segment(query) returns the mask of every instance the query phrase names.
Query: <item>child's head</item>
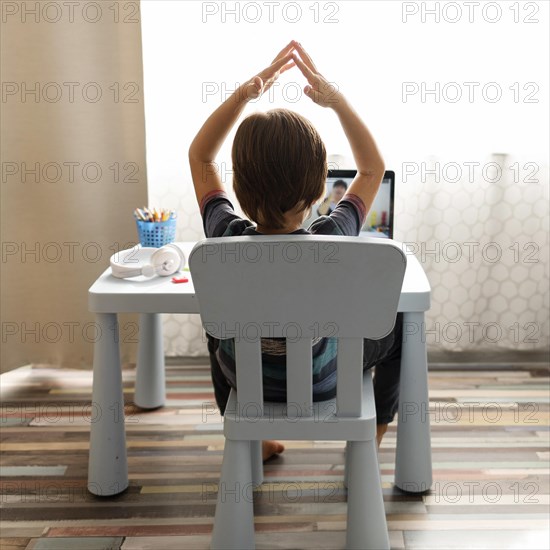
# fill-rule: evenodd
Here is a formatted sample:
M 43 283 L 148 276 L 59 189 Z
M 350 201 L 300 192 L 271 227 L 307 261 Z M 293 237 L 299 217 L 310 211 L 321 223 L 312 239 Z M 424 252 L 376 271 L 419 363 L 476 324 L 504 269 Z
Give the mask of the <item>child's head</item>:
M 295 112 L 284 109 L 274 109 L 267 112 L 254 113 L 245 118 L 237 130 L 232 147 L 233 179 L 233 187 L 237 198 L 245 214 L 259 225 L 275 229 L 286 227 L 284 213 L 294 209 L 299 212 L 306 212 L 325 192 L 327 172 L 326 150 L 323 141 L 314 127 L 307 119 Z

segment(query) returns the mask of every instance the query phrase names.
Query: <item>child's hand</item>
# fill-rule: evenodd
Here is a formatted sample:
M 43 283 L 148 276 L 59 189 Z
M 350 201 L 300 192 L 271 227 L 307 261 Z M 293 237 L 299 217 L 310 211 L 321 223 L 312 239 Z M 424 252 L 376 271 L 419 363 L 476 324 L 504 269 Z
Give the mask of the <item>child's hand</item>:
M 301 71 L 308 81 L 309 85 L 304 88 L 304 93 L 309 97 L 317 104 L 323 107 L 327 107 L 336 108 L 340 102 L 344 102 L 344 96 L 338 91 L 338 87 L 333 83 L 329 83 L 319 72 L 315 66 L 311 58 L 299 43 L 294 42 L 295 48 L 300 55 L 300 58 L 293 52 L 291 56 L 295 63 Z
M 291 52 L 294 47 L 294 43 L 290 42 L 276 57 L 270 66 L 262 71 L 245 83 L 242 87 L 244 95 L 247 100 L 255 99 L 259 97 L 268 90 L 269 90 L 281 74 L 292 68 L 296 64 L 292 60 L 292 54 Z

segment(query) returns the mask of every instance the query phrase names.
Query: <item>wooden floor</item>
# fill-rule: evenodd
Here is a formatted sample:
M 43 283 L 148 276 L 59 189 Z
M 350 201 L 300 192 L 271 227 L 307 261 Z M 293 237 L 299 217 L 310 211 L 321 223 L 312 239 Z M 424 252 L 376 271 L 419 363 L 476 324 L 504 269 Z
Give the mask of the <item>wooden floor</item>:
M 86 491 L 92 377 L 90 372 L 34 366 L 24 367 L 2 376 L 1 457 L 1 549 L 115 549 L 132 550 L 207 549 L 209 544 L 224 442 L 207 365 L 168 366 L 167 371 L 168 406 L 154 411 L 141 411 L 132 406 L 134 369 L 124 369 L 130 488 L 118 497 L 97 498 Z M 386 510 L 392 549 L 545 549 L 549 547 L 549 493 L 548 370 L 530 369 L 507 370 L 468 365 L 468 370 L 430 371 L 430 388 L 434 484 L 429 495 L 407 495 L 393 487 L 395 443 L 395 426 L 390 427 L 379 454 Z M 257 547 L 266 549 L 299 548 L 332 549 L 345 547 L 346 498 L 343 486 L 343 444 L 326 442 L 286 442 L 287 451 L 265 466 L 266 482 L 255 496 Z

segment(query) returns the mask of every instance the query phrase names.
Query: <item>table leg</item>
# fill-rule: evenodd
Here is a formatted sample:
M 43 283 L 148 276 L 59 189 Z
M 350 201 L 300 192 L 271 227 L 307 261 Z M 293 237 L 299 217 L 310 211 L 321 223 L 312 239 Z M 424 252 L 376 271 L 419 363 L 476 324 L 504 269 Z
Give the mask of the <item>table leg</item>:
M 96 318 L 96 325 L 98 329 L 94 346 L 91 424 L 88 475 L 88 491 L 99 496 L 107 496 L 120 493 L 128 487 L 128 476 L 124 413 L 124 409 L 117 315 L 110 313 L 97 313 Z
M 403 321 L 404 325 L 403 332 L 402 365 L 400 378 L 400 392 L 399 413 L 397 431 L 397 441 L 395 475 L 395 485 L 404 491 L 413 492 L 423 492 L 430 489 L 432 482 L 431 444 L 430 433 L 427 356 L 424 312 L 404 312 Z
M 165 383 L 165 371 L 161 314 L 140 314 L 140 324 L 134 401 L 137 406 L 148 409 L 158 408 L 164 405 L 166 396 Z

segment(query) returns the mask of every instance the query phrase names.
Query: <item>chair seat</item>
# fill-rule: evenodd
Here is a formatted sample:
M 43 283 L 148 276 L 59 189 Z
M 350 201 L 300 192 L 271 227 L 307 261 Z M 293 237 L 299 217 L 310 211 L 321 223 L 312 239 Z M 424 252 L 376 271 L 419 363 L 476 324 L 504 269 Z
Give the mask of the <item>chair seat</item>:
M 259 416 L 258 409 L 253 403 L 238 405 L 238 396 L 235 390 L 231 390 L 224 416 L 224 434 L 226 438 L 234 440 L 251 440 L 274 439 L 297 440 L 325 440 L 366 441 L 376 438 L 376 414 L 371 371 L 367 371 L 363 377 L 363 392 L 362 413 L 361 417 L 337 417 L 337 398 L 311 403 L 310 416 L 306 416 L 306 410 L 298 404 L 286 405 L 288 403 L 264 402 L 263 416 Z

